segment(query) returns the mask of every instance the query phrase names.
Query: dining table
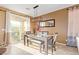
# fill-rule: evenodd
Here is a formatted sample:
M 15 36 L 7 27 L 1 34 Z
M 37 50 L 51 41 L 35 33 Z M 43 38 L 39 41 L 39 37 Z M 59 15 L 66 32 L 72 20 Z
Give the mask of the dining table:
M 44 36 L 44 37 L 31 34 L 27 35 L 29 34 L 25 34 L 24 37 L 24 45 L 27 45 L 28 47 L 28 38 L 31 38 L 31 40 L 35 40 L 39 41 L 43 40 L 44 41 L 45 49 L 44 51 L 47 56 L 48 54 L 48 37 L 53 36 L 55 35 L 50 35 Z

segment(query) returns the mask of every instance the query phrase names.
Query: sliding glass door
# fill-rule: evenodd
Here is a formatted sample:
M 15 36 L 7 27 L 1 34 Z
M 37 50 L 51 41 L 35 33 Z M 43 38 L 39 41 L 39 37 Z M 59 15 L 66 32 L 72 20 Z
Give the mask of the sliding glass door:
M 7 23 L 8 27 L 7 25 L 7 30 L 9 33 L 8 37 L 9 35 L 8 41 L 9 39 L 9 43 L 14 44 L 20 43 L 23 42 L 24 33 L 26 33 L 26 31 L 30 31 L 30 17 L 25 17 L 14 14 L 13 14 L 9 12 L 7 12 Z
M 11 20 L 10 23 L 10 43 L 14 43 L 12 44 L 19 43 L 21 40 L 21 30 L 22 32 L 21 28 L 22 30 L 22 25 L 20 24 L 23 24 L 19 21 Z

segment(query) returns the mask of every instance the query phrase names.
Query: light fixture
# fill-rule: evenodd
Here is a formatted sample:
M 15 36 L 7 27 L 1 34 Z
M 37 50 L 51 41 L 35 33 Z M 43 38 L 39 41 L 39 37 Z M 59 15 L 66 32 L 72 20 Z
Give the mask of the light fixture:
M 35 18 L 38 14 L 37 7 L 38 9 L 39 5 L 37 5 L 33 7 L 34 14 L 33 17 L 34 22 L 35 20 Z

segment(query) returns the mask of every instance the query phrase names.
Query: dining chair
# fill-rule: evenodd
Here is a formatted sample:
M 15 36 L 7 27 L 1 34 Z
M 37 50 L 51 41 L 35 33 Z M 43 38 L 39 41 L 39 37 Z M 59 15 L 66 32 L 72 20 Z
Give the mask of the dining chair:
M 49 33 L 48 31 L 41 31 L 41 35 L 42 39 L 40 40 L 42 40 L 42 44 L 40 46 L 41 51 L 40 49 L 41 53 L 42 52 L 42 48 L 44 52 L 44 48 L 45 36 L 46 38 Z
M 40 32 L 36 34 L 38 35 L 36 36 L 41 37 L 40 42 L 39 46 L 40 44 L 40 52 L 41 54 L 42 50 L 44 50 L 44 49 L 43 45 L 44 47 L 45 36 L 46 38 L 49 32 L 47 31 L 40 31 Z
M 31 31 L 26 31 L 26 34 L 29 34 L 27 35 L 31 34 Z
M 29 40 L 32 39 L 27 36 L 28 35 L 32 34 L 34 34 L 30 32 L 32 31 L 26 31 L 25 35 L 26 34 L 28 34 L 26 35 L 27 39 L 27 46 L 30 46 L 28 45 L 33 43 Z
M 39 32 L 36 36 L 41 38 L 39 39 L 37 38 L 33 40 L 33 39 L 27 41 L 29 42 L 33 43 L 31 42 L 38 44 L 40 47 L 40 54 L 42 51 L 43 46 L 44 42 L 44 37 L 48 35 L 48 31 L 43 31 Z M 29 43 L 28 42 L 28 44 L 29 44 Z
M 56 51 L 56 42 L 58 34 L 59 33 L 54 33 L 52 37 L 52 35 L 48 37 L 47 36 L 48 44 L 47 42 L 48 46 L 48 49 L 50 47 L 53 55 L 53 50 Z M 43 52 L 45 49 L 45 45 L 43 43 Z
M 54 36 L 52 42 L 52 55 L 53 53 L 53 48 L 55 52 L 56 50 L 56 42 L 58 35 L 58 33 L 54 33 Z

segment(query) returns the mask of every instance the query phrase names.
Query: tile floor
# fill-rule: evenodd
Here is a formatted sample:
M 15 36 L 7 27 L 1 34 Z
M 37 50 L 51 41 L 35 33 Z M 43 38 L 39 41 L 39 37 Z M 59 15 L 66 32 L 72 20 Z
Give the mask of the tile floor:
M 15 44 L 8 46 L 8 47 L 7 51 L 3 54 L 6 55 L 45 55 L 45 53 L 44 52 L 40 53 L 39 48 L 39 46 L 35 45 L 31 45 L 28 47 L 23 45 L 23 43 L 17 43 L 19 44 Z M 56 52 L 55 50 L 53 54 L 56 55 L 79 55 L 78 50 L 77 52 L 77 48 L 73 47 L 69 47 L 65 45 L 57 44 L 56 50 L 57 48 Z M 49 48 L 49 54 L 47 55 L 51 55 L 51 50 Z

